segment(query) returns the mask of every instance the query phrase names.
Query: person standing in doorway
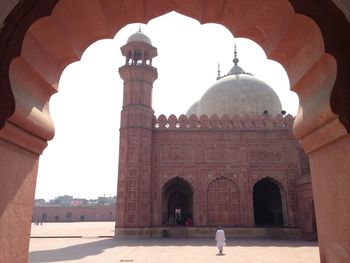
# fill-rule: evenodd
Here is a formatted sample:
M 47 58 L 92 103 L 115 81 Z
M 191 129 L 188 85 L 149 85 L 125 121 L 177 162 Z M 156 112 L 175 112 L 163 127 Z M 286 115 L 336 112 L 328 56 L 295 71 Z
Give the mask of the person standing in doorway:
M 178 207 L 176 207 L 175 210 L 175 220 L 177 224 L 180 224 L 181 220 L 181 209 Z
M 223 229 L 219 225 L 217 232 L 216 230 L 216 235 L 215 239 L 217 244 L 217 247 L 219 251 L 219 254 L 222 255 L 223 253 L 223 246 L 227 244 L 225 242 L 226 240 L 225 233 Z

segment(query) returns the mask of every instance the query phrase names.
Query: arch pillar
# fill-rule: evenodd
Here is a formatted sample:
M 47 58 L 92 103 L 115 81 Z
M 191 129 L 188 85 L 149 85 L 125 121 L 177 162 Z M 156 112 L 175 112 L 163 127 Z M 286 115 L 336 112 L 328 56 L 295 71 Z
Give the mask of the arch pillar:
M 295 134 L 300 140 L 305 151 L 309 157 L 313 190 L 316 212 L 318 236 L 320 251 L 321 262 L 348 262 L 350 258 L 350 227 L 348 223 L 350 220 L 350 194 L 349 196 L 350 182 L 349 166 L 350 160 L 350 137 L 345 128 L 340 122 L 338 116 L 331 111 L 330 98 L 333 87 L 336 80 L 337 68 L 336 62 L 334 58 L 326 53 L 293 88 L 298 93 L 300 100 L 299 110 L 295 120 L 293 129 Z
M 1 249 L 0 258 L 0 262 L 27 262 L 29 241 L 30 237 L 32 210 L 34 199 L 36 180 L 38 165 L 39 155 L 23 148 L 10 142 L 10 140 L 14 139 L 31 141 L 31 135 L 23 135 L 27 138 L 22 137 L 21 130 L 9 123 L 6 123 L 4 128 L 0 132 L 0 226 L 0 245 Z
M 349 171 L 350 155 L 350 134 L 344 134 L 331 142 L 308 153 L 309 157 L 311 171 L 313 191 L 316 211 L 316 218 L 321 262 L 348 262 L 350 258 L 350 240 L 349 236 L 350 232 L 350 197 L 349 193 L 350 185 L 350 175 Z M 325 133 L 330 132 L 334 129 L 337 133 L 341 133 L 336 121 L 327 127 L 322 127 Z M 317 134 L 311 134 L 309 139 L 317 138 Z
M 6 251 L 6 253 L 0 253 L 0 262 L 26 262 L 28 255 L 28 248 L 30 235 L 32 211 L 34 201 L 36 180 L 38 168 L 39 156 L 47 145 L 47 141 L 53 137 L 54 129 L 48 110 L 48 103 L 49 97 L 56 91 L 21 57 L 16 59 L 11 63 L 10 78 L 16 106 L 15 111 L 11 117 L 5 121 L 4 127 L 0 131 L 0 246 L 2 251 Z

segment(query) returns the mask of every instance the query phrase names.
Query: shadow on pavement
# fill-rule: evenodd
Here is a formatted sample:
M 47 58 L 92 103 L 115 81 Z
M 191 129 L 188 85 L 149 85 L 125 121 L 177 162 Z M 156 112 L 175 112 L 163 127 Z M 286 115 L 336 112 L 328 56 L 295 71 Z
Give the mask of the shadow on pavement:
M 115 247 L 116 245 L 113 239 L 104 239 L 88 243 L 75 245 L 57 249 L 36 251 L 29 253 L 29 262 L 55 262 L 69 260 L 75 260 L 84 258 L 84 257 L 101 254 L 106 249 Z
M 69 260 L 76 260 L 103 253 L 107 249 L 117 247 L 133 247 L 146 246 L 146 247 L 157 246 L 211 246 L 215 247 L 215 240 L 205 238 L 189 238 L 181 239 L 161 238 L 139 239 L 117 239 L 111 238 L 109 239 L 105 239 L 95 240 L 92 242 L 70 246 L 62 248 L 49 250 L 34 251 L 29 253 L 29 262 L 33 263 L 38 262 L 55 262 Z M 246 247 L 316 247 L 319 245 L 315 242 L 309 242 L 297 240 L 278 240 L 256 239 L 227 239 L 227 247 L 233 247 L 237 246 Z

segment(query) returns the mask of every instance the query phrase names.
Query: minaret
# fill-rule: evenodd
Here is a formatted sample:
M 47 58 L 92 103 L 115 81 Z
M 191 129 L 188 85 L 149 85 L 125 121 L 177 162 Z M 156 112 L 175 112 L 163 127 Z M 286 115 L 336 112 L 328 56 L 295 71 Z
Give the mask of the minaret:
M 140 236 L 151 225 L 151 164 L 152 142 L 152 119 L 154 113 L 152 107 L 152 93 L 153 83 L 157 78 L 157 69 L 152 66 L 152 59 L 157 56 L 157 49 L 153 47 L 150 39 L 140 30 L 129 37 L 126 44 L 120 48 L 122 53 L 126 58 L 125 63 L 119 70 L 119 74 L 124 81 L 123 104 L 121 114 L 120 137 L 119 166 L 117 201 L 117 206 L 116 235 L 120 237 L 131 234 L 127 229 L 136 228 Z

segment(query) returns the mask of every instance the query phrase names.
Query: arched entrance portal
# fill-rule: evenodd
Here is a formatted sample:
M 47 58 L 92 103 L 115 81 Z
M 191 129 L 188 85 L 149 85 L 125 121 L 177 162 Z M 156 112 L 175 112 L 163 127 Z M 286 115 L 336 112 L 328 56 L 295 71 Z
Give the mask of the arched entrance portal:
M 184 225 L 187 219 L 189 218 L 193 219 L 193 192 L 191 187 L 188 182 L 183 179 L 176 177 L 167 182 L 164 186 L 163 189 L 162 201 L 163 205 L 162 207 L 163 221 L 164 224 L 171 224 Z
M 255 225 L 260 226 L 283 226 L 283 214 L 281 193 L 278 185 L 268 178 L 264 178 L 255 184 L 253 190 L 254 217 Z

